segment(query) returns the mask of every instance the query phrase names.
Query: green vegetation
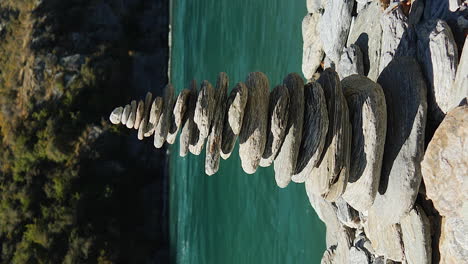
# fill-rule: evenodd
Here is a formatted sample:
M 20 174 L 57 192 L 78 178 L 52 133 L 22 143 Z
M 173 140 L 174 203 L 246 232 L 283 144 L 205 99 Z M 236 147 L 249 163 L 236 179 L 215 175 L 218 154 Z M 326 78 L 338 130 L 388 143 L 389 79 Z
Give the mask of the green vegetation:
M 0 22 L 6 25 L 0 35 L 0 263 L 144 263 L 154 250 L 163 246 L 165 237 L 149 237 L 144 229 L 145 211 L 141 190 L 154 180 L 145 167 L 132 161 L 132 157 L 126 154 L 123 134 L 128 132 L 108 125 L 105 119 L 114 105 L 125 102 L 129 83 L 126 74 L 131 68 L 128 50 L 133 47 L 125 34 L 116 39 L 94 40 L 90 35 L 90 27 L 79 24 L 87 16 L 86 9 L 100 1 L 85 0 L 43 1 L 39 7 L 34 4 L 41 1 L 27 0 L 9 0 L 0 2 Z M 84 39 L 92 39 L 89 47 L 73 47 L 69 38 L 71 30 Z M 68 66 L 60 59 L 80 52 L 84 60 Z

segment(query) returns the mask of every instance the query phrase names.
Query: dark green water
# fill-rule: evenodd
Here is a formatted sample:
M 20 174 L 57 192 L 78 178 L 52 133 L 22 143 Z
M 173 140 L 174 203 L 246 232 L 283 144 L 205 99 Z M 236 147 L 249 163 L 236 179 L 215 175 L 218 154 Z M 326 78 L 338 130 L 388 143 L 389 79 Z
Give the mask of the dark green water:
M 204 153 L 198 157 L 191 155 L 185 158 L 178 157 L 179 146 L 177 142 L 171 149 L 170 206 L 170 228 L 172 253 L 178 263 L 319 263 L 325 247 L 325 229 L 310 205 L 303 184 L 291 183 L 286 189 L 276 187 L 273 168 L 261 168 L 253 175 L 247 175 L 241 169 L 237 146 L 229 161 L 221 161 L 220 170 L 216 175 L 209 177 L 204 174 Z M 215 84 L 218 72 L 225 71 L 230 79 L 230 89 L 239 81 L 243 81 L 250 71 L 261 71 L 266 73 L 272 87 L 281 82 L 288 72 L 301 73 L 302 43 L 301 22 L 306 12 L 305 0 L 185 0 L 173 0 L 173 20 L 172 82 L 178 91 L 188 86 L 190 80 L 195 79 L 200 83 L 204 78 Z

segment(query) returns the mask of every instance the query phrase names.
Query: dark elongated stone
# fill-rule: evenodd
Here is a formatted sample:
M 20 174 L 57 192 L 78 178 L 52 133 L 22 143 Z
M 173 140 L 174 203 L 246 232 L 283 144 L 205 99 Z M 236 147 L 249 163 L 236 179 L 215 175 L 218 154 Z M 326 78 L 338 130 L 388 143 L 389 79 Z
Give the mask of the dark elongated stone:
M 186 114 L 182 120 L 182 129 L 180 137 L 180 156 L 185 157 L 188 153 L 190 144 L 196 141 L 192 141 L 192 138 L 198 138 L 198 129 L 193 119 L 198 95 L 197 92 L 197 84 L 194 79 L 190 84 L 190 93 L 188 99 L 188 103 L 187 107 Z

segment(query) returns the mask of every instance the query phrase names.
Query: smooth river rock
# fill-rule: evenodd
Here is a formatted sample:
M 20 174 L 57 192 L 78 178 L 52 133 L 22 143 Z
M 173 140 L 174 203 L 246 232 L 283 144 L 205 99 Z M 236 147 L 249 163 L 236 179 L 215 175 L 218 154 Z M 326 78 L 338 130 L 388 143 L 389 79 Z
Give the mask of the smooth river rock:
M 245 108 L 247 102 L 248 96 L 248 91 L 247 87 L 243 82 L 239 82 L 233 89 L 230 94 L 228 98 L 226 109 L 225 118 L 222 135 L 221 153 L 221 157 L 225 159 L 229 158 L 234 148 L 237 137 L 240 132 L 242 127 Z
M 464 97 L 459 98 L 457 93 L 452 91 L 453 85 L 457 71 L 458 59 L 458 50 L 451 30 L 448 24 L 442 20 L 429 20 L 418 26 L 416 32 L 418 37 L 417 48 L 418 59 L 421 65 L 427 81 L 428 81 L 428 117 L 437 123 L 441 122 L 445 114 L 452 108 L 456 106 Z
M 200 91 L 198 95 L 197 104 L 195 109 L 194 120 L 200 132 L 200 138 L 204 139 L 208 136 L 213 116 L 215 104 L 215 92 L 211 84 L 206 80 L 202 82 Z
M 289 106 L 288 121 L 285 138 L 276 158 L 274 162 L 275 178 L 277 185 L 281 188 L 285 188 L 289 183 L 293 174 L 295 173 L 298 155 L 302 137 L 302 132 L 304 117 L 304 82 L 301 76 L 295 73 L 289 73 L 283 81 L 283 85 L 288 89 L 289 97 Z
M 384 93 L 381 86 L 364 76 L 358 75 L 352 75 L 342 80 L 341 82 L 349 110 L 352 129 L 351 152 L 351 157 L 348 183 L 345 191 L 342 196 L 352 207 L 359 211 L 364 212 L 372 205 L 379 186 L 380 178 L 387 126 L 387 108 Z
M 464 44 L 462 53 L 460 59 L 460 64 L 459 62 L 455 80 L 453 86 L 450 90 L 451 90 L 449 105 L 453 106 L 459 104 L 462 99 L 468 97 L 468 36 L 467 34 Z
M 426 100 L 427 88 L 420 67 L 413 57 L 396 57 L 383 71 L 378 80 L 384 92 L 387 106 L 387 129 L 381 175 L 378 192 L 373 205 L 370 209 L 376 212 L 380 217 L 381 224 L 391 224 L 398 223 L 402 217 L 411 210 L 419 190 L 421 179 L 421 163 L 424 151 L 424 140 L 427 105 Z
M 380 59 L 381 55 L 382 28 L 380 24 L 380 20 L 382 15 L 382 10 L 379 1 L 373 1 L 359 12 L 354 22 L 349 35 L 348 43 L 355 44 L 359 46 L 363 55 L 364 73 L 367 77 L 374 81 L 378 79 Z
M 320 12 L 307 14 L 304 18 L 302 22 L 303 50 L 302 65 L 302 71 L 306 79 L 312 79 L 313 75 L 320 66 L 321 63 L 324 56 L 323 45 L 319 35 L 318 26 L 318 22 L 322 14 Z
M 312 171 L 319 161 L 324 147 L 329 124 L 326 100 L 322 87 L 318 82 L 312 82 L 305 85 L 304 90 L 305 104 L 303 130 L 302 138 L 295 173 L 292 177 L 293 182 L 303 182 L 308 178 L 312 176 Z
M 248 75 L 245 83 L 248 89 L 248 98 L 244 115 L 242 129 L 239 135 L 239 155 L 241 160 L 241 164 L 244 171 L 249 174 L 253 174 L 256 170 L 260 162 L 266 143 L 268 111 L 269 93 L 269 82 L 267 77 L 264 73 L 258 72 L 253 72 Z
M 320 36 L 326 56 L 330 58 L 335 64 L 339 62 L 342 49 L 343 49 L 346 43 L 351 23 L 353 6 L 354 6 L 354 0 L 334 0 L 332 1 L 327 1 L 325 5 L 325 9 L 321 18 L 320 17 L 318 27 Z
M 183 89 L 179 94 L 174 104 L 174 105 L 171 118 L 171 124 L 170 129 L 168 133 L 167 139 L 166 139 L 169 144 L 173 144 L 174 143 L 182 123 L 182 120 L 186 112 L 188 105 L 188 99 L 190 94 L 190 90 L 188 89 Z
M 136 100 L 133 100 L 131 103 L 130 113 L 126 123 L 127 128 L 133 128 L 133 127 L 135 123 L 137 109 L 137 105 Z
M 131 105 L 129 104 L 127 104 L 124 108 L 122 115 L 121 120 L 122 125 L 126 125 L 128 119 L 130 115 L 131 109 Z
M 216 102 L 211 129 L 207 141 L 206 147 L 205 170 L 206 175 L 213 175 L 218 171 L 219 167 L 222 138 L 222 135 L 225 115 L 227 100 L 227 93 L 229 82 L 227 74 L 221 71 L 218 76 L 215 92 L 215 98 Z
M 326 98 L 329 126 L 322 155 L 317 167 L 313 169 L 312 175 L 309 179 L 313 182 L 312 186 L 314 193 L 330 201 L 335 201 L 344 191 L 348 181 L 351 146 L 351 134 L 352 134 L 347 105 L 337 73 L 333 70 L 329 68 L 323 72 L 317 82 L 321 84 Z
M 124 108 L 122 107 L 116 107 L 111 113 L 109 119 L 110 120 L 112 124 L 120 124 L 122 116 L 122 115 Z
M 150 137 L 154 132 L 156 127 L 159 122 L 160 117 L 163 110 L 163 99 L 160 97 L 156 97 L 152 104 L 151 103 L 151 108 L 149 114 L 149 118 L 147 126 L 145 130 L 144 137 Z
M 401 226 L 403 242 L 405 250 L 406 263 L 411 264 L 431 264 L 432 262 L 431 233 L 430 222 L 423 210 L 419 205 L 415 205 L 414 209 L 409 212 L 409 214 L 402 218 L 400 225 Z
M 142 121 L 140 124 L 138 131 L 138 137 L 141 141 L 144 137 L 144 133 L 148 131 L 148 124 L 150 116 L 150 111 L 152 104 L 152 97 L 153 97 L 151 92 L 147 92 L 144 103 L 144 109 Z
M 276 157 L 279 150 L 283 142 L 285 135 L 288 122 L 289 114 L 289 93 L 287 88 L 282 85 L 277 85 L 273 90 L 270 95 L 269 102 L 268 121 L 267 132 L 267 140 L 264 152 L 262 158 L 260 162 L 260 166 L 267 167 L 271 165 Z
M 188 97 L 187 107 L 186 114 L 182 120 L 181 126 L 182 126 L 180 138 L 179 143 L 180 148 L 179 153 L 181 157 L 185 157 L 188 153 L 193 134 L 199 134 L 198 129 L 193 119 L 198 95 L 197 92 L 197 84 L 195 80 L 192 80 L 190 84 L 190 93 Z
M 166 140 L 169 131 L 172 114 L 174 97 L 174 88 L 171 84 L 167 84 L 165 88 L 165 93 L 163 103 L 163 110 L 154 131 L 154 146 L 157 148 L 161 148 Z
M 144 104 L 143 100 L 140 100 L 137 107 L 136 115 L 134 124 L 133 128 L 136 129 L 138 129 L 143 118 L 144 112 Z
M 340 78 L 340 80 L 351 75 L 356 74 L 364 75 L 363 55 L 358 45 L 352 44 L 348 47 L 343 49 L 343 53 L 342 54 L 339 62 L 336 67 L 336 70 Z
M 463 212 L 467 214 L 468 202 L 468 106 L 464 105 L 454 109 L 448 113 L 436 131 L 426 150 L 422 164 L 422 173 L 426 189 L 426 196 L 433 201 L 434 206 L 442 216 L 457 217 L 461 217 Z

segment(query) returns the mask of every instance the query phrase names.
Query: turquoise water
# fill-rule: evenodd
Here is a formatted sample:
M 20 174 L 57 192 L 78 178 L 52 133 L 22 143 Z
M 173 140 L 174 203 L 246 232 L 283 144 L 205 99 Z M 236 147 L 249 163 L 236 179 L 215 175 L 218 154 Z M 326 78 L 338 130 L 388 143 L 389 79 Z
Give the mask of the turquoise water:
M 170 178 L 170 226 L 172 254 L 178 263 L 319 263 L 325 247 L 325 228 L 310 205 L 303 184 L 291 184 L 283 190 L 276 186 L 272 167 L 259 169 L 254 175 L 247 175 L 241 169 L 237 146 L 229 161 L 221 161 L 220 170 L 216 175 L 209 177 L 204 174 L 204 153 L 198 157 L 191 155 L 185 158 L 178 157 L 179 145 L 175 144 L 171 149 Z M 250 71 L 264 71 L 269 78 L 271 87 L 281 82 L 288 72 L 301 73 L 302 43 L 301 22 L 306 12 L 305 0 L 286 1 L 282 0 L 174 0 L 172 13 L 173 45 L 172 55 L 171 80 L 178 91 L 188 86 L 190 80 L 195 79 L 199 82 L 206 79 L 215 84 L 218 72 L 225 71 L 230 78 L 230 89 L 239 81 L 243 81 Z

